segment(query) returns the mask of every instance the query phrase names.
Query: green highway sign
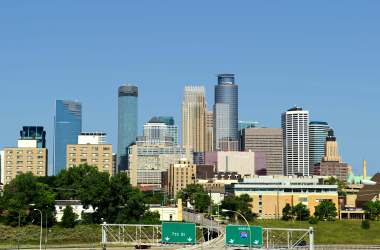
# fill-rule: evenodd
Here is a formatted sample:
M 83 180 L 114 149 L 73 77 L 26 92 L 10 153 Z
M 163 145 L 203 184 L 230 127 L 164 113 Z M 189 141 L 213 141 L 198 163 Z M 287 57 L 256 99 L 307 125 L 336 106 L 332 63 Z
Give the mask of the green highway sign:
M 195 244 L 196 242 L 196 225 L 193 223 L 172 223 L 166 222 L 168 223 L 162 223 L 162 243 L 175 244 L 173 243 L 188 244 Z
M 260 248 L 263 244 L 263 232 L 262 227 L 256 226 L 250 226 L 250 230 L 249 227 L 248 226 L 236 225 L 227 225 L 226 230 L 226 245 L 241 246 L 249 246 L 250 236 L 250 232 L 251 230 L 251 246 L 254 247 L 260 246 Z

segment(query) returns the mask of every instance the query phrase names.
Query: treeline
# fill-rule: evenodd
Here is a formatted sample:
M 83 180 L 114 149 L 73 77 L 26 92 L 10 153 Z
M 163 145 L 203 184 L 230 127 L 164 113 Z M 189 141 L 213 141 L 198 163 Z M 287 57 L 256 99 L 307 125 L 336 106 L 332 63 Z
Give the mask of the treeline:
M 42 211 L 44 218 L 44 223 L 47 221 L 48 226 L 52 226 L 55 222 L 55 200 L 80 200 L 85 209 L 91 205 L 96 211 L 91 214 L 83 214 L 81 223 L 126 223 L 130 224 L 135 223 L 159 223 L 159 214 L 149 212 L 145 202 L 145 197 L 143 193 L 137 189 L 132 187 L 128 176 L 124 173 L 120 173 L 114 176 L 110 177 L 108 173 L 100 172 L 95 167 L 87 165 L 82 165 L 77 167 L 62 171 L 56 176 L 38 177 L 28 173 L 19 175 L 4 187 L 3 193 L 0 199 L 0 221 L 6 224 L 13 225 L 40 224 L 40 215 L 38 210 Z

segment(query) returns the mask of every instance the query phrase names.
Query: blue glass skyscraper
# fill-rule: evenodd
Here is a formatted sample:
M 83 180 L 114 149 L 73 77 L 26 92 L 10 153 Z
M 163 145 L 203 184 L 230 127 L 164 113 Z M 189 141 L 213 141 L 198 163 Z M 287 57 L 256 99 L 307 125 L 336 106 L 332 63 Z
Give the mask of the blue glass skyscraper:
M 136 140 L 138 129 L 137 125 L 138 121 L 138 87 L 131 85 L 124 85 L 119 87 L 118 92 L 118 143 L 117 164 L 117 168 L 119 172 L 128 170 L 128 147 L 136 142 Z
M 77 144 L 78 140 L 78 136 L 82 131 L 82 107 L 81 103 L 76 101 L 62 100 L 56 100 L 55 132 L 54 143 L 54 175 L 56 175 L 62 170 L 66 168 L 66 144 Z
M 215 87 L 215 93 L 214 116 L 214 149 L 218 150 L 222 150 L 220 141 L 238 141 L 238 85 L 235 84 L 235 79 L 234 74 L 218 74 L 218 83 Z
M 310 166 L 311 170 L 312 168 L 315 164 L 320 163 L 324 155 L 325 151 L 325 147 L 326 137 L 328 136 L 328 132 L 330 128 L 327 122 L 317 121 L 311 121 L 309 125 L 309 139 L 310 143 L 309 146 L 310 162 Z

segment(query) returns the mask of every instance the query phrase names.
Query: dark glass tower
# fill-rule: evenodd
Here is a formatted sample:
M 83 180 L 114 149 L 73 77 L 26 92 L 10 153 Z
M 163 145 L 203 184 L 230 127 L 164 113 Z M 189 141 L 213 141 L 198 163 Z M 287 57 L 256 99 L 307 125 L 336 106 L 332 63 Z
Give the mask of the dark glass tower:
M 136 139 L 138 131 L 137 125 L 138 121 L 138 87 L 131 85 L 127 85 L 119 86 L 118 93 L 118 145 L 117 164 L 117 168 L 119 172 L 128 170 L 128 147 L 136 142 Z
M 214 116 L 214 149 L 221 150 L 220 141 L 238 141 L 238 85 L 235 84 L 235 78 L 234 74 L 220 74 L 216 77 L 218 78 L 218 83 L 215 87 L 215 93 Z
M 45 132 L 43 126 L 23 126 L 22 130 L 20 132 L 20 139 L 25 140 L 36 140 L 37 142 L 37 147 L 40 148 L 46 148 L 46 130 Z
M 77 144 L 78 140 L 78 136 L 82 131 L 82 107 L 81 103 L 76 101 L 62 100 L 57 100 L 56 103 L 55 129 L 54 148 L 54 175 L 56 175 L 62 170 L 66 168 L 66 144 Z
M 325 152 L 325 146 L 326 138 L 330 129 L 330 128 L 327 122 L 317 121 L 311 121 L 309 124 L 309 150 L 310 164 L 310 168 L 313 168 L 314 165 L 321 162 Z

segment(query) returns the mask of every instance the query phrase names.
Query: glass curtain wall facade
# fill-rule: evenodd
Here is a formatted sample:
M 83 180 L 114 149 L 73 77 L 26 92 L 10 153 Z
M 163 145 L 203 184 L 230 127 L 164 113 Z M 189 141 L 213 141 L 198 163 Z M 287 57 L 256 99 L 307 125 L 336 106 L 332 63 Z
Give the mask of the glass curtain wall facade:
M 138 87 L 133 85 L 124 85 L 119 87 L 118 92 L 118 142 L 117 165 L 117 169 L 119 172 L 128 170 L 128 147 L 135 143 L 138 131 L 137 122 L 138 124 Z
M 149 120 L 144 126 L 144 136 L 148 141 L 152 139 L 160 139 L 160 141 L 166 141 L 168 137 L 172 139 L 168 140 L 170 141 L 175 145 L 179 144 L 178 143 L 178 126 L 176 125 L 173 117 L 165 116 L 161 116 L 157 117 L 154 117 Z
M 40 148 L 46 148 L 46 133 L 44 130 L 43 126 L 23 126 L 22 130 L 20 132 L 20 139 L 25 140 L 36 140 L 37 142 L 37 147 Z
M 313 168 L 314 165 L 321 162 L 325 152 L 326 137 L 328 136 L 328 132 L 330 128 L 327 122 L 315 121 L 311 121 L 309 125 L 309 131 L 310 147 L 309 151 L 310 155 L 310 168 Z
M 235 84 L 234 74 L 218 74 L 218 83 L 215 87 L 215 93 L 214 116 L 214 150 L 221 150 L 220 141 L 238 141 L 238 85 Z
M 66 144 L 77 144 L 78 139 L 78 135 L 82 132 L 82 106 L 80 102 L 67 100 L 57 100 L 56 103 L 55 129 L 54 148 L 54 175 L 56 175 L 62 170 L 66 168 Z

